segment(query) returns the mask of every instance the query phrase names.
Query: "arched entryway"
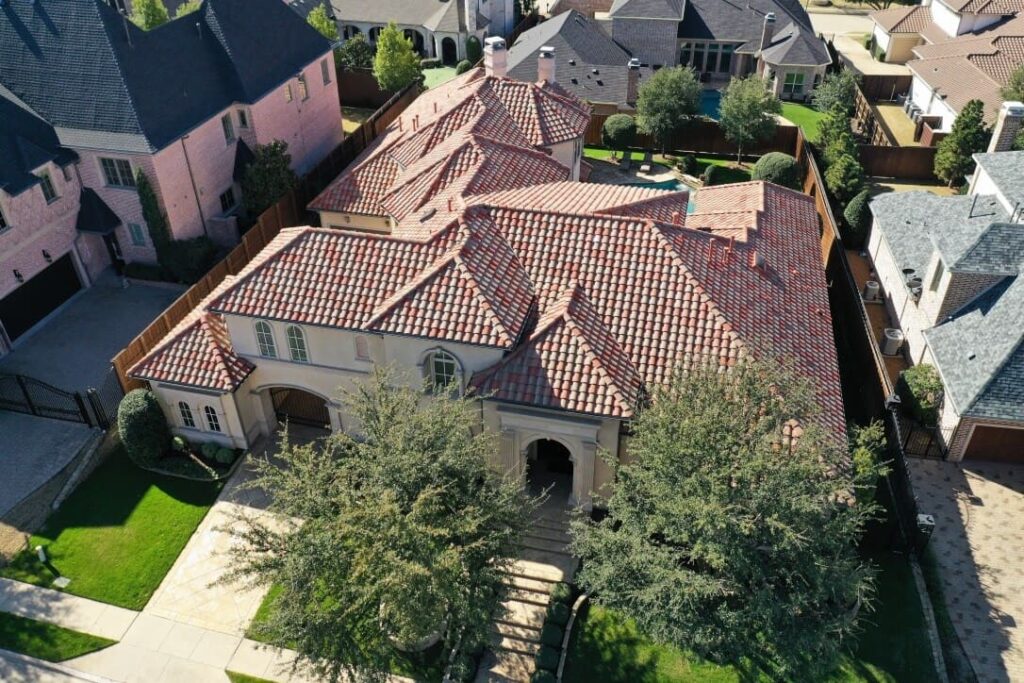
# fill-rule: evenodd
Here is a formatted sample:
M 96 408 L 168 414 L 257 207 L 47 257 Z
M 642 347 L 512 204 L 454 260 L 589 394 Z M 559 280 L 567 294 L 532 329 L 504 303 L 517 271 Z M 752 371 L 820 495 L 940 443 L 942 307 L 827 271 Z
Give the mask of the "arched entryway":
M 532 442 L 527 448 L 527 486 L 532 496 L 546 491 L 551 501 L 565 504 L 570 501 L 573 491 L 573 464 L 569 449 L 561 442 L 551 439 L 539 439 Z
M 414 49 L 418 55 L 422 57 L 425 56 L 424 41 L 423 35 L 418 31 L 411 29 L 404 29 L 404 37 L 411 41 Z
M 456 63 L 458 59 L 456 42 L 452 38 L 447 37 L 442 40 L 441 46 L 442 48 L 442 60 L 445 64 L 452 65 Z
M 331 430 L 331 420 L 327 402 L 321 397 L 309 392 L 300 389 L 288 387 L 276 387 L 269 390 L 277 422 Z

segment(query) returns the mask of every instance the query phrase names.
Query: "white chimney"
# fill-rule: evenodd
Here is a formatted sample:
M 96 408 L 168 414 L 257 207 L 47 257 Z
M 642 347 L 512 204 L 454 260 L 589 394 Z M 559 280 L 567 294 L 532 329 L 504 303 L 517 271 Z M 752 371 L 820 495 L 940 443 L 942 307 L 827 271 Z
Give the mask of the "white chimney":
M 484 63 L 485 71 L 488 76 L 505 77 L 507 73 L 507 56 L 506 43 L 504 39 L 500 37 L 494 36 L 485 39 L 484 54 Z
M 555 82 L 555 48 L 550 46 L 543 46 L 540 50 L 538 60 L 538 81 Z
M 1008 151 L 1012 149 L 1014 141 L 1024 126 L 1024 102 L 1006 101 L 1001 106 L 987 152 L 994 152 Z
M 775 12 L 769 12 L 765 15 L 760 46 L 760 49 L 765 49 L 770 44 L 773 37 L 775 27 L 776 17 Z

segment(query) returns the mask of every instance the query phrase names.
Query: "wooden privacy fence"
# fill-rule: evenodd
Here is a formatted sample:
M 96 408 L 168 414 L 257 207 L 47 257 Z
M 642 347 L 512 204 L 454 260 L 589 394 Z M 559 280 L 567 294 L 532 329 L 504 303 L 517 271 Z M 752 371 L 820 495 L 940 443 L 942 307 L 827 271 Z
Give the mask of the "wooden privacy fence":
M 127 371 L 162 340 L 174 327 L 229 275 L 237 274 L 285 227 L 315 223 L 316 217 L 308 213 L 304 207 L 318 194 L 398 117 L 420 93 L 419 84 L 413 84 L 392 96 L 355 131 L 351 134 L 314 168 L 300 179 L 296 185 L 275 204 L 262 213 L 254 226 L 243 235 L 241 240 L 226 257 L 214 266 L 204 277 L 185 292 L 111 360 L 118 379 L 125 392 L 145 384 L 127 377 Z
M 878 119 L 871 104 L 860 88 L 855 88 L 854 95 L 854 114 L 852 123 L 855 129 L 859 129 L 860 133 L 869 140 L 871 145 L 882 146 L 897 146 L 898 142 L 894 139 L 886 126 Z
M 894 101 L 899 96 L 909 93 L 912 83 L 912 75 L 864 75 L 861 80 L 860 89 L 869 101 Z
M 858 145 L 860 162 L 867 176 L 886 177 L 913 180 L 935 181 L 934 164 L 937 147 L 906 147 L 867 145 Z
M 716 121 L 704 119 L 696 119 L 680 134 L 673 137 L 666 146 L 666 149 L 682 152 L 723 155 L 735 155 L 737 150 L 734 144 L 725 139 L 724 134 Z M 745 154 L 758 155 L 773 151 L 787 151 L 795 148 L 799 128 L 791 125 L 781 125 L 776 128 L 774 136 L 762 143 L 744 150 Z M 601 130 L 609 115 L 594 113 L 583 137 L 586 145 L 602 145 Z M 635 146 L 645 148 L 660 149 L 661 145 L 657 144 L 647 135 L 637 134 Z

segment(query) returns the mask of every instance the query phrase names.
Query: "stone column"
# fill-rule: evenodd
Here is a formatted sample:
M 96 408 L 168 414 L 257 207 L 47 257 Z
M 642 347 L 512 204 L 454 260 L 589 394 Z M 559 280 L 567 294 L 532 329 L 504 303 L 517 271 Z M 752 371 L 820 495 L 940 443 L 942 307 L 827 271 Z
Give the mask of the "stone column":
M 332 433 L 341 431 L 343 427 L 340 415 L 340 410 L 341 404 L 333 401 L 328 401 L 325 403 L 329 417 L 331 429 Z
M 521 482 L 525 484 L 525 468 L 523 463 L 523 459 L 518 446 L 518 436 L 515 430 L 510 428 L 503 428 L 501 431 L 500 448 L 500 467 L 503 474 L 516 478 Z
M 574 462 L 573 475 L 573 489 L 570 503 L 580 507 L 587 512 L 593 508 L 592 499 L 592 494 L 594 486 L 594 477 L 595 461 L 597 454 L 597 445 L 595 441 L 583 441 L 581 450 Z
M 268 422 L 267 413 L 262 392 L 252 392 L 251 397 L 253 403 L 259 426 L 260 432 L 263 436 L 270 436 L 273 432 L 273 430 Z

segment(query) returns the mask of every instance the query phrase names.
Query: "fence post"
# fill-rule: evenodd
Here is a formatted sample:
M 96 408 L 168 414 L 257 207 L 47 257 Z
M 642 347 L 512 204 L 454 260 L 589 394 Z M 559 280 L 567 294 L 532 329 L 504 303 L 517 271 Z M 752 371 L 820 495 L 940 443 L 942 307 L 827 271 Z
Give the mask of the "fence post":
M 110 425 L 109 419 L 99 399 L 97 390 L 94 388 L 89 388 L 86 393 L 90 405 L 96 418 L 97 425 L 103 429 L 109 429 Z
M 89 412 L 87 409 L 80 393 L 76 391 L 73 395 L 73 397 L 85 424 L 90 427 L 93 427 L 94 425 Z
M 25 379 L 22 375 L 15 375 L 17 381 L 21 389 L 27 405 L 33 415 L 38 416 L 39 414 L 38 410 L 30 395 Z

